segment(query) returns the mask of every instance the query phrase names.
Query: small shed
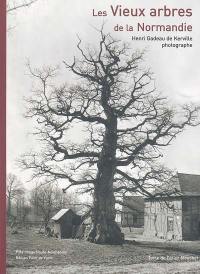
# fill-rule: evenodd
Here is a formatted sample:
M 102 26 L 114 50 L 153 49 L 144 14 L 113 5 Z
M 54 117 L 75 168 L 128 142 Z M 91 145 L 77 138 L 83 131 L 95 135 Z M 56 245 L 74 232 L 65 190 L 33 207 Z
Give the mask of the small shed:
M 53 220 L 53 224 L 54 234 L 56 235 L 60 238 L 62 239 L 69 238 L 74 238 L 76 234 L 77 229 L 81 222 L 81 216 L 77 215 L 72 209 L 61 209 L 58 213 L 51 218 L 52 222 Z

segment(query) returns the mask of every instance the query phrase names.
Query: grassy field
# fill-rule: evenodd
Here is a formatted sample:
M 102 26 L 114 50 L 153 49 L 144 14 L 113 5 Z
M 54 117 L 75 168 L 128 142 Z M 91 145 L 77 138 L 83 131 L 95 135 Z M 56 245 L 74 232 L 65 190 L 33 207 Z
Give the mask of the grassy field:
M 23 274 L 36 273 L 43 274 L 50 273 L 92 273 L 158 273 L 200 273 L 200 242 L 154 242 L 150 241 L 128 242 L 122 246 L 96 245 L 84 241 L 70 239 L 62 240 L 47 237 L 43 235 L 39 234 L 32 230 L 23 230 L 15 235 L 11 235 L 8 231 L 7 242 L 7 263 L 8 267 L 7 273 Z

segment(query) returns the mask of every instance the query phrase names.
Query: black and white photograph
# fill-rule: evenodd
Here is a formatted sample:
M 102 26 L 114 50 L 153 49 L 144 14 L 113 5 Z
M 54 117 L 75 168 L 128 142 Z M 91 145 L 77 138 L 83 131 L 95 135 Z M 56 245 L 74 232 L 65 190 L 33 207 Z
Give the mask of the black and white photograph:
M 6 212 L 7 218 L 7 274 L 63 274 L 128 273 L 133 274 L 200 273 L 200 81 L 199 26 L 200 2 L 196 0 L 170 0 L 162 1 L 150 0 L 100 1 L 84 0 L 7 0 L 7 9 L 7 138 Z

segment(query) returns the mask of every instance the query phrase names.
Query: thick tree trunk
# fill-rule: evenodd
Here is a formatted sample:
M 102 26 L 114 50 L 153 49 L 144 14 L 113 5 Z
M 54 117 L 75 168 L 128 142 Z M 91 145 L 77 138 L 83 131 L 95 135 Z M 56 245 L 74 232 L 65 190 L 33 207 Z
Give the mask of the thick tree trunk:
M 104 191 L 96 190 L 94 206 L 93 218 L 92 222 L 92 227 L 90 231 L 87 239 L 92 242 L 99 244 L 122 244 L 124 239 L 123 235 L 118 225 L 115 221 L 115 201 L 113 193 L 108 189 L 104 187 Z
M 90 231 L 87 239 L 92 242 L 99 244 L 123 244 L 123 235 L 118 225 L 115 221 L 116 212 L 115 207 L 115 199 L 113 191 L 113 183 L 116 165 L 116 151 L 117 137 L 116 133 L 117 121 L 114 116 L 113 119 L 110 120 L 110 122 L 106 128 L 103 147 L 100 158 L 98 164 L 98 170 L 94 192 L 94 207 L 93 214 L 92 227 Z

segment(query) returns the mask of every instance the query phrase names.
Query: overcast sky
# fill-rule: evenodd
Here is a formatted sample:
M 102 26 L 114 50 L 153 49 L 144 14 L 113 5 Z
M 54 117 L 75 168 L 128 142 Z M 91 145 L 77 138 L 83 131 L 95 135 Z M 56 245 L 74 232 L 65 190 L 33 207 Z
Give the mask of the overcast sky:
M 77 34 L 81 37 L 84 42 L 93 44 L 97 41 L 98 35 L 94 27 L 100 27 L 103 21 L 103 17 L 92 17 L 92 9 L 99 10 L 109 10 L 109 6 L 123 3 L 123 7 L 136 8 L 155 8 L 162 7 L 161 1 L 127 1 L 121 1 L 67 0 L 39 0 L 29 8 L 21 9 L 17 13 L 8 16 L 8 25 L 14 28 L 8 32 L 7 53 L 7 154 L 7 170 L 16 174 L 24 181 L 27 177 L 26 173 L 20 171 L 15 164 L 15 159 L 21 154 L 34 148 L 35 142 L 33 136 L 29 134 L 32 130 L 32 123 L 23 118 L 24 106 L 23 97 L 30 95 L 31 88 L 33 84 L 32 79 L 28 76 L 27 69 L 25 65 L 28 58 L 34 67 L 40 67 L 44 65 L 60 65 L 62 70 L 61 78 L 65 81 L 70 81 L 70 75 L 64 68 L 62 64 L 62 60 L 70 60 L 76 53 Z M 190 18 L 151 18 L 147 16 L 144 18 L 136 18 L 130 17 L 126 18 L 114 17 L 110 15 L 104 18 L 105 23 L 105 30 L 111 33 L 115 37 L 131 43 L 131 47 L 137 49 L 147 48 L 146 58 L 146 62 L 155 74 L 157 88 L 169 97 L 174 103 L 179 104 L 187 102 L 200 103 L 200 60 L 199 47 L 200 43 L 199 20 L 200 0 L 184 1 L 167 1 L 162 1 L 167 7 L 176 8 L 193 8 L 193 16 Z M 168 48 L 162 49 L 160 43 L 144 42 L 135 42 L 131 41 L 131 35 L 138 35 L 138 33 L 133 33 L 123 32 L 117 33 L 113 31 L 113 26 L 117 24 L 127 24 L 134 25 L 138 22 L 143 22 L 147 24 L 159 24 L 180 23 L 185 22 L 193 25 L 193 30 L 190 34 L 193 38 L 193 47 L 184 49 Z M 164 156 L 165 163 L 171 168 L 176 169 L 180 172 L 200 174 L 200 127 L 196 128 L 189 128 L 176 139 L 171 146 L 166 149 Z M 157 33 L 157 36 L 163 36 L 164 34 Z M 73 135 L 73 139 L 77 136 Z

